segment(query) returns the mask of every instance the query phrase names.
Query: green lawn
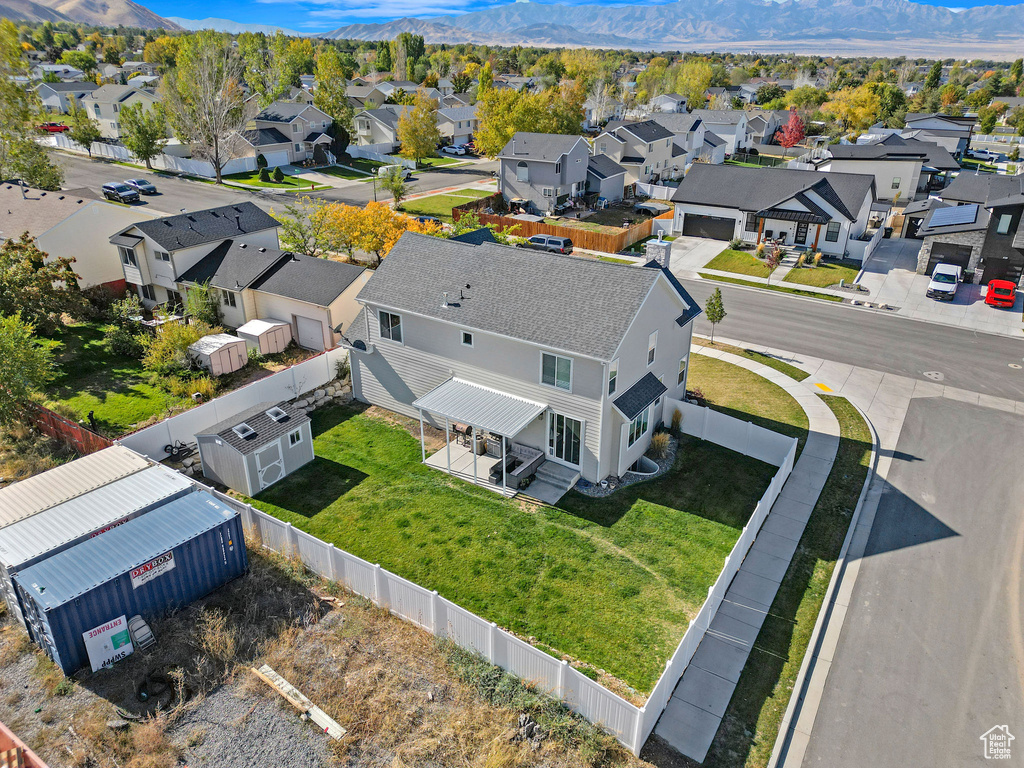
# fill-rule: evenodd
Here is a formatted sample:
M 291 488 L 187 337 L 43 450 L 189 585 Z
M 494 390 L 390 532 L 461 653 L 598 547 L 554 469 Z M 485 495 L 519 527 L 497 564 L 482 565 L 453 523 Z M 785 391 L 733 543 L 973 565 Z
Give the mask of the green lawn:
M 757 258 L 750 252 L 727 249 L 720 252 L 717 256 L 704 266 L 704 268 L 741 274 L 762 278 L 769 278 L 769 273 L 762 261 Z
M 724 164 L 755 168 L 761 167 L 759 164 L 735 160 L 731 159 L 727 159 Z
M 838 284 L 841 280 L 845 280 L 847 284 L 853 283 L 861 269 L 861 263 L 854 261 L 841 260 L 832 262 L 821 261 L 818 267 L 810 267 L 794 268 L 784 277 L 783 282 L 823 288 Z
M 450 156 L 434 156 L 423 158 L 419 161 L 419 166 L 425 169 L 450 165 L 461 162 L 465 162 L 466 158 L 464 156 L 460 157 Z
M 699 272 L 698 275 L 703 279 L 762 289 L 836 302 L 843 302 L 841 297 L 828 294 L 824 294 L 809 290 L 804 290 L 777 284 L 767 285 L 763 283 L 758 283 L 741 279 Z
M 367 173 L 362 173 L 348 166 L 338 166 L 336 165 L 317 169 L 318 174 L 319 173 L 344 179 L 352 179 L 363 180 L 368 178 Z
M 993 172 L 997 171 L 997 166 L 990 163 L 972 158 L 968 158 L 964 157 L 959 160 L 961 167 L 968 170 L 977 170 Z
M 695 337 L 692 343 L 701 346 L 720 350 L 741 356 L 768 366 L 785 374 L 798 381 L 802 381 L 811 375 L 803 370 L 778 359 L 755 351 L 719 342 L 711 343 L 706 339 Z
M 596 260 L 612 263 L 618 264 L 633 265 L 637 263 L 630 260 L 617 258 L 606 256 L 598 256 Z
M 844 397 L 820 396 L 835 413 L 840 425 L 841 438 L 837 456 L 829 477 L 801 539 L 797 550 L 758 637 L 704 765 L 726 768 L 763 768 L 767 765 L 787 707 L 840 551 L 868 471 L 872 442 L 869 429 L 857 410 Z
M 259 171 L 225 175 L 223 179 L 255 187 L 300 190 L 305 189 L 309 190 L 327 188 L 325 185 L 316 185 L 310 181 L 293 176 L 285 176 L 281 183 L 273 182 L 262 182 L 259 178 Z
M 775 468 L 702 441 L 686 438 L 674 470 L 656 481 L 635 485 L 601 502 L 570 492 L 557 508 L 529 508 L 421 464 L 419 440 L 408 431 L 353 407 L 338 407 L 313 414 L 316 460 L 260 495 L 254 505 L 308 532 L 405 577 L 506 628 L 603 669 L 639 691 L 649 691 L 702 602 Z
M 545 218 L 543 222 L 550 225 L 576 229 L 598 233 L 611 234 L 621 234 L 622 228 L 607 225 L 594 223 L 587 220 L 583 220 L 566 218 Z
M 494 193 L 481 190 L 458 190 L 456 193 L 433 195 L 403 202 L 401 207 L 402 211 L 412 215 L 435 216 L 445 221 L 451 222 L 452 207 L 454 207 Z
M 46 390 L 46 404 L 52 407 L 58 403 L 72 410 L 78 419 L 85 419 L 92 409 L 102 433 L 108 436 L 116 436 L 182 402 L 156 386 L 153 375 L 143 369 L 139 361 L 109 353 L 104 344 L 103 325 L 84 322 L 67 327 L 45 341 L 55 354 L 57 375 Z

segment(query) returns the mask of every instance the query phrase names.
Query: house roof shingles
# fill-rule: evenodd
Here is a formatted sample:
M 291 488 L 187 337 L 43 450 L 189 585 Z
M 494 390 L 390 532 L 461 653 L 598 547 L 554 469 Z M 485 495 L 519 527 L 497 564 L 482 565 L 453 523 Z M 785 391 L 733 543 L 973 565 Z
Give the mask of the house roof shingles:
M 253 290 L 285 297 L 321 306 L 327 306 L 336 299 L 356 280 L 366 272 L 365 268 L 351 264 L 312 257 L 302 254 L 290 254 L 288 258 L 282 259 L 268 270 L 251 285 Z
M 625 170 L 607 155 L 601 154 L 591 156 L 588 160 L 588 172 L 600 179 L 607 179 L 617 175 L 624 174 Z
M 577 135 L 547 134 L 539 133 L 517 132 L 499 153 L 498 158 L 517 159 L 526 159 L 547 162 L 555 162 L 561 157 L 571 151 L 582 138 Z
M 138 229 L 168 251 L 200 245 L 230 238 L 236 238 L 254 232 L 279 227 L 279 222 L 251 202 L 245 202 L 176 215 L 135 224 L 118 233 L 122 234 L 132 229 Z
M 632 420 L 659 397 L 666 392 L 667 388 L 652 372 L 648 372 L 612 402 L 627 419 Z
M 228 239 L 220 243 L 208 254 L 179 276 L 177 280 L 184 283 L 204 284 L 208 283 L 214 287 L 230 291 L 234 291 L 249 287 L 253 282 L 285 255 L 277 249 L 260 249 L 242 242 Z

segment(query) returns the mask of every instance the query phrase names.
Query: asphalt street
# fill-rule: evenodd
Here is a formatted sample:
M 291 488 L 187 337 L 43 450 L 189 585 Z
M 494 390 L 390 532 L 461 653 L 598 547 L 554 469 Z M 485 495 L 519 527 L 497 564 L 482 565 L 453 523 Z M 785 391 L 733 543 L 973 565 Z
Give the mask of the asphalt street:
M 835 768 L 986 765 L 981 736 L 995 725 L 1006 725 L 1017 738 L 1014 753 L 1024 748 L 1024 680 L 1024 646 L 1021 621 L 1022 560 L 1024 556 L 1024 474 L 1019 469 L 1024 450 L 1024 417 L 945 399 L 931 398 L 912 400 L 873 526 L 817 715 L 803 765 Z
M 234 189 L 213 184 L 165 176 L 101 160 L 95 160 L 68 154 L 56 153 L 65 172 L 65 188 L 88 187 L 98 195 L 103 183 L 131 178 L 146 178 L 156 185 L 160 194 L 143 197 L 140 204 L 165 213 L 178 213 L 181 209 L 194 210 L 230 204 L 248 200 L 266 210 L 273 208 L 280 210 L 294 197 L 290 194 L 274 194 Z M 409 184 L 410 194 L 491 179 L 491 171 L 497 167 L 495 161 L 452 169 L 439 169 L 417 173 Z M 314 193 L 310 196 L 353 205 L 364 205 L 374 198 L 374 185 L 369 182 L 353 182 L 339 179 L 339 187 Z M 390 196 L 377 189 L 377 199 L 387 200 Z
M 926 380 L 985 394 L 1024 401 L 1024 368 L 1011 366 L 1024 366 L 1024 341 L 887 315 L 846 305 L 705 281 L 682 279 L 683 284 L 702 307 L 716 286 L 721 288 L 727 317 L 715 330 L 721 336 L 788 350 L 865 368 Z M 710 334 L 711 326 L 702 314 L 696 323 L 697 333 Z M 926 372 L 941 375 L 941 379 L 925 377 Z

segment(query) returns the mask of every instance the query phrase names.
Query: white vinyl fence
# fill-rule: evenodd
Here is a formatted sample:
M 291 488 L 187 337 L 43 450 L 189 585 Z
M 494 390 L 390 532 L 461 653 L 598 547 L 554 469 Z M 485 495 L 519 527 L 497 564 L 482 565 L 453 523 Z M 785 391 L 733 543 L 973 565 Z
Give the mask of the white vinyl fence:
M 337 363 L 348 356 L 347 350 L 336 348 L 296 365 L 221 396 L 189 410 L 119 439 L 118 443 L 155 460 L 166 457 L 164 446 L 179 441 L 193 443 L 197 432 L 264 402 L 277 402 L 296 399 L 299 395 L 321 386 L 336 378 Z
M 847 241 L 847 250 L 849 258 L 864 262 L 875 252 L 879 245 L 884 233 L 882 227 L 876 229 L 870 240 L 863 240 L 851 239 Z
M 154 169 L 176 172 L 207 178 L 216 178 L 216 171 L 212 163 L 200 160 L 161 153 L 150 161 Z M 122 162 L 143 163 L 132 155 L 128 149 L 119 145 L 96 142 L 91 145 L 92 156 L 106 158 Z M 239 157 L 228 161 L 222 169 L 222 175 L 252 171 L 256 169 L 256 157 Z M 88 154 L 86 148 L 61 134 L 54 134 L 48 138 L 53 147 L 81 154 Z
M 390 154 L 394 145 L 388 144 L 375 144 L 373 145 L 349 145 L 346 150 L 349 155 L 354 158 L 366 159 L 387 164 L 394 164 L 401 165 L 415 171 L 416 165 L 415 161 Z
M 241 512 L 251 542 L 282 554 L 299 557 L 308 569 L 345 587 L 436 636 L 446 638 L 558 698 L 572 710 L 611 733 L 633 753 L 638 755 L 668 702 L 675 687 L 711 623 L 726 592 L 793 467 L 797 441 L 728 416 L 674 399 L 666 404 L 683 412 L 683 431 L 749 455 L 780 467 L 730 554 L 705 603 L 691 623 L 644 706 L 640 709 L 577 671 L 565 661 L 558 660 L 437 594 L 293 527 L 235 499 L 217 493 L 221 499 Z
M 636 193 L 656 200 L 669 200 L 673 194 L 677 191 L 676 187 L 638 182 L 635 184 Z

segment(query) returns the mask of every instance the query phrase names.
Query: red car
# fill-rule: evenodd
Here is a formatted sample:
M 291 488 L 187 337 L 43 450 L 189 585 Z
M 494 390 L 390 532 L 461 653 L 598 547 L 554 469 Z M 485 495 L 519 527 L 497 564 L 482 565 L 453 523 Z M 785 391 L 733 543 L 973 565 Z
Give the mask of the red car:
M 1016 284 L 1010 281 L 1004 280 L 989 280 L 988 287 L 986 293 L 985 303 L 989 305 L 997 307 L 1012 308 L 1015 301 Z
M 49 133 L 60 133 L 68 131 L 69 127 L 62 123 L 48 122 L 49 123 L 44 123 L 38 126 L 39 131 Z

